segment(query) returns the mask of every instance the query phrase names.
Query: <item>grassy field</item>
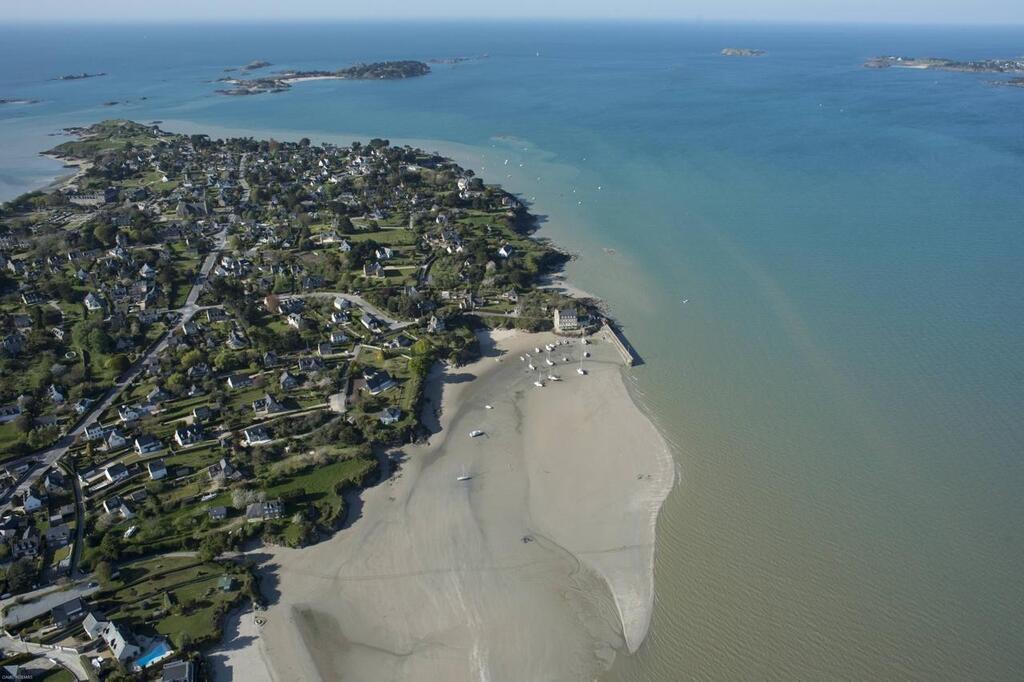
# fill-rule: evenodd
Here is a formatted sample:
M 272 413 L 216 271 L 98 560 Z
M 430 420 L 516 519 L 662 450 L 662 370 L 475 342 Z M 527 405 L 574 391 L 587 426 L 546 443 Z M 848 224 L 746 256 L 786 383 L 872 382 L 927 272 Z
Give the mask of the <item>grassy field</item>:
M 410 247 L 415 245 L 417 241 L 417 235 L 408 229 L 400 228 L 395 229 L 385 229 L 375 232 L 365 232 L 344 236 L 350 242 L 357 242 L 371 240 L 379 244 L 387 246 L 395 246 L 399 247 L 403 246 Z
M 177 643 L 182 633 L 188 633 L 193 643 L 210 641 L 219 635 L 219 616 L 240 598 L 248 577 L 241 569 L 233 566 L 226 568 L 214 562 L 203 563 L 191 558 L 169 558 L 165 557 L 135 563 L 122 567 L 118 575 L 112 582 L 111 589 L 103 593 L 101 605 L 107 617 L 123 619 L 137 630 L 151 629 Z M 233 576 L 235 584 L 231 591 L 220 590 L 217 583 L 226 573 Z M 174 605 L 168 609 L 165 595 L 169 595 Z
M 268 499 L 283 497 L 288 498 L 288 512 L 294 512 L 314 504 L 318 509 L 322 518 L 329 519 L 339 518 L 344 512 L 344 501 L 338 490 L 344 483 L 357 482 L 376 465 L 373 460 L 357 458 L 339 460 L 323 466 L 310 466 L 305 470 L 290 476 L 265 490 Z

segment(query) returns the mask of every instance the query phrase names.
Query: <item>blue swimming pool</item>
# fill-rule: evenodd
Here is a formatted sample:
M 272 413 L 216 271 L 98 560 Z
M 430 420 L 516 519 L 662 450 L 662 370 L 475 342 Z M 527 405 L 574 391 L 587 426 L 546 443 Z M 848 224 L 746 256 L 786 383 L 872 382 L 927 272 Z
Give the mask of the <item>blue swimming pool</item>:
M 135 660 L 135 664 L 140 668 L 145 668 L 173 653 L 171 647 L 164 641 L 160 641 Z

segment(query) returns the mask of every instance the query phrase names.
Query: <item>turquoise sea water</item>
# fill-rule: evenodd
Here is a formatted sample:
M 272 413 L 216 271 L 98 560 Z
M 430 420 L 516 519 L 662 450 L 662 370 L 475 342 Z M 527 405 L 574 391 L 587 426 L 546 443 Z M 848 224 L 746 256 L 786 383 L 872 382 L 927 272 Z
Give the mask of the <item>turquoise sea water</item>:
M 860 68 L 863 59 L 878 54 L 995 57 L 1024 54 L 1024 28 L 805 27 L 677 24 L 672 25 L 467 24 L 277 26 L 0 27 L 0 98 L 33 97 L 42 104 L 0 106 L 0 199 L 37 186 L 60 172 L 59 165 L 36 155 L 61 139 L 48 133 L 108 117 L 166 121 L 168 129 L 336 139 L 385 137 L 438 148 L 523 196 L 547 219 L 542 233 L 578 254 L 568 277 L 607 301 L 648 364 L 633 371 L 635 390 L 676 449 L 680 479 L 660 518 L 656 576 L 657 602 L 650 636 L 636 656 L 618 656 L 609 680 L 750 679 L 1018 679 L 1024 676 L 1024 496 L 1024 265 L 1024 90 L 988 86 L 984 75 Z M 482 55 L 488 58 L 435 69 L 427 78 L 398 82 L 310 82 L 282 94 L 248 98 L 219 97 L 208 80 L 259 57 L 285 68 L 333 68 L 357 61 Z M 719 57 L 723 46 L 761 47 L 770 53 L 757 59 Z M 45 79 L 82 70 L 110 75 L 71 83 Z

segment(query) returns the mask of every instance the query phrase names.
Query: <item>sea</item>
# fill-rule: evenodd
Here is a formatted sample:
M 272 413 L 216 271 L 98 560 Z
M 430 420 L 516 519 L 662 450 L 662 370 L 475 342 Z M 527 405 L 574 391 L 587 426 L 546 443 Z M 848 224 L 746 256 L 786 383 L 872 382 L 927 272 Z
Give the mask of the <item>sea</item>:
M 0 200 L 43 185 L 67 171 L 38 153 L 64 140 L 60 129 L 114 117 L 161 122 L 167 130 L 342 142 L 379 137 L 441 151 L 521 196 L 542 219 L 540 233 L 575 255 L 566 272 L 570 282 L 604 299 L 645 362 L 627 374 L 634 394 L 673 446 L 679 478 L 659 517 L 655 572 L 656 602 L 649 636 L 635 655 L 619 655 L 604 679 L 617 682 L 696 680 L 1020 680 L 1024 673 L 1024 89 L 994 86 L 988 74 L 862 68 L 863 61 L 880 53 L 970 59 L 1024 55 L 1024 27 L 971 27 L 690 23 L 465 22 L 72 26 L 0 25 L 0 98 L 39 99 L 37 104 L 0 104 Z M 222 97 L 214 80 L 257 58 L 281 68 L 328 69 L 380 59 L 437 59 L 430 76 L 404 81 L 306 82 L 280 94 Z M 723 57 L 725 46 L 764 49 L 761 57 Z M 52 79 L 85 71 L 108 74 L 75 82 Z

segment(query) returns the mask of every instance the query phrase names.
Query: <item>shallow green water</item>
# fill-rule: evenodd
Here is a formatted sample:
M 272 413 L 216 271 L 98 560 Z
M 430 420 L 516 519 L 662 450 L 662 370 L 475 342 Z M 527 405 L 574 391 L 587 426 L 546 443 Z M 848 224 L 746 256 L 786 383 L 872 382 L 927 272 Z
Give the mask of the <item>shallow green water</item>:
M 656 573 L 657 605 L 649 638 L 637 656 L 617 658 L 610 680 L 747 679 L 1019 679 L 1024 672 L 1024 591 L 1022 365 L 1024 256 L 1024 91 L 987 86 L 983 75 L 862 70 L 862 59 L 878 53 L 933 54 L 951 57 L 1010 56 L 1024 51 L 1021 29 L 941 29 L 832 27 L 463 25 L 100 29 L 0 29 L 0 96 L 40 97 L 43 104 L 0 109 L 0 188 L 6 197 L 39 183 L 55 167 L 33 155 L 56 141 L 47 132 L 111 116 L 166 120 L 172 129 L 241 129 L 290 137 L 423 139 L 529 199 L 547 220 L 541 232 L 580 255 L 568 268 L 572 281 L 606 299 L 647 362 L 633 372 L 636 391 L 676 449 L 680 482 L 661 513 Z M 223 68 L 263 57 L 283 67 L 327 68 L 361 60 L 484 54 L 489 58 L 436 69 L 428 78 L 398 83 L 306 83 L 281 96 L 218 98 L 209 83 Z M 716 53 L 728 44 L 764 48 L 768 57 L 726 60 Z M 57 84 L 44 78 L 78 70 L 107 70 L 107 78 Z

